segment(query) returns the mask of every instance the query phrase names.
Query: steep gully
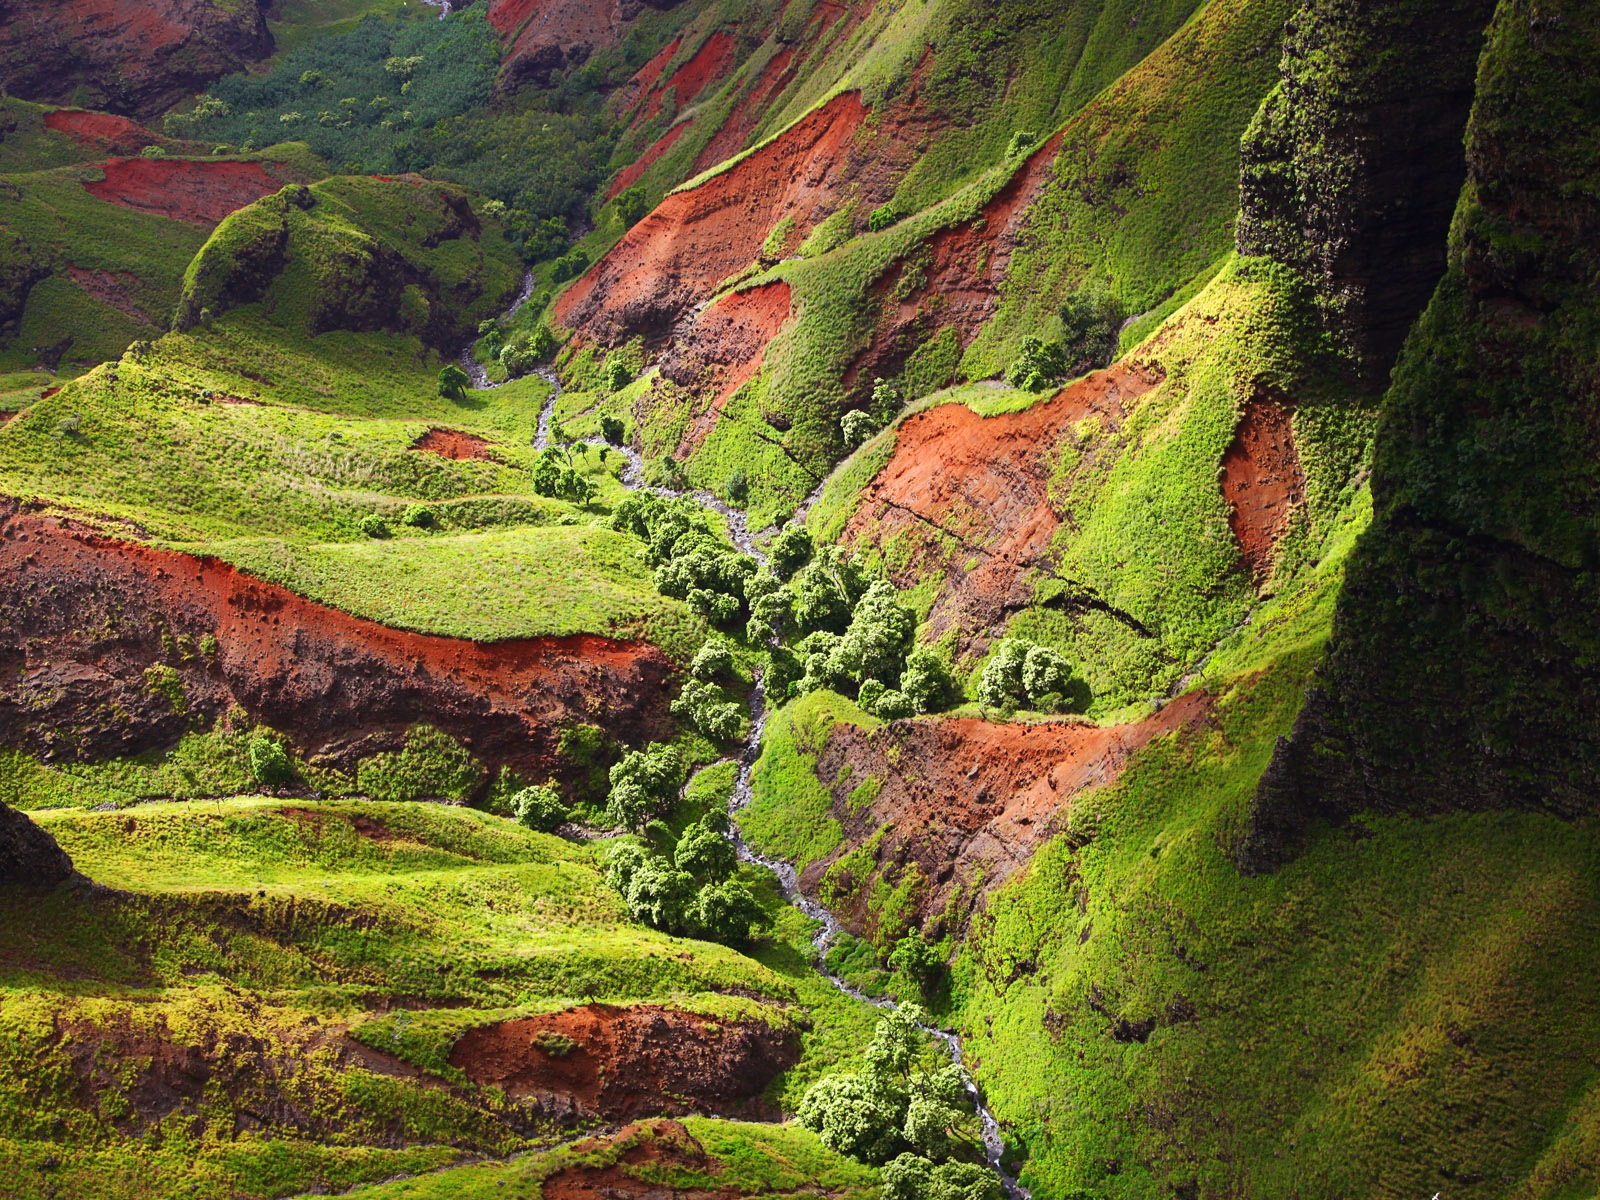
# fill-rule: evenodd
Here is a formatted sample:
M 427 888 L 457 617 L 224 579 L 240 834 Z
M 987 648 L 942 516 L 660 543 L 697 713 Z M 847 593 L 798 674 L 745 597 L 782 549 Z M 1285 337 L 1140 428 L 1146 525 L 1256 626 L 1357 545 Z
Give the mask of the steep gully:
M 794 865 L 762 854 L 747 844 L 733 816 L 752 801 L 752 771 L 760 749 L 768 714 L 762 679 L 757 674 L 750 698 L 751 728 L 736 760 L 739 768 L 729 806 L 729 837 L 742 861 L 765 868 L 774 875 L 785 898 L 819 926 L 813 939 L 819 972 L 839 991 L 869 1005 L 892 1010 L 900 1006 L 888 997 L 870 997 L 830 970 L 826 952 L 842 930 L 840 922 L 828 909 L 809 898 L 801 890 Z M 627 463 L 618 480 L 629 490 L 645 490 L 661 496 L 686 495 L 724 516 L 733 545 L 764 565 L 767 557 L 750 530 L 744 513 L 704 489 L 681 492 L 644 483 L 644 458 L 635 448 L 625 445 L 618 448 Z M 1031 1194 L 1001 1165 L 1004 1148 L 998 1121 L 969 1074 L 966 1085 L 979 1118 L 986 1159 L 1012 1200 L 1031 1200 Z M 550 445 L 550 427 L 562 385 L 553 369 L 545 366 L 537 371 L 552 387 L 540 409 L 534 446 L 541 450 Z M 964 1067 L 962 1040 L 957 1032 L 925 1024 L 921 1028 L 944 1048 L 954 1063 Z M 470 344 L 459 358 L 477 390 L 492 387 L 482 366 L 475 361 Z M 532 293 L 534 275 L 530 272 L 504 318 L 511 318 Z M 803 519 L 828 482 L 826 476 L 799 505 L 794 519 Z

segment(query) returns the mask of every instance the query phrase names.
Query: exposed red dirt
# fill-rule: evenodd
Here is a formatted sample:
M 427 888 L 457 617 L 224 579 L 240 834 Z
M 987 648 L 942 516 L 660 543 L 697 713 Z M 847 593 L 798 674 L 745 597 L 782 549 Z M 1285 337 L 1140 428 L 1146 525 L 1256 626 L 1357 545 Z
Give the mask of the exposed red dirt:
M 760 369 L 766 345 L 791 316 L 791 288 L 782 280 L 728 294 L 703 311 L 662 361 L 662 374 L 673 382 L 703 392 L 715 390 L 709 405 L 689 426 L 676 453 L 683 458 L 699 445 L 717 422 L 728 399 Z
M 794 48 L 786 47 L 771 58 L 755 82 L 730 113 L 723 125 L 697 156 L 693 168 L 695 172 L 703 171 L 732 156 L 744 148 L 764 113 L 769 102 L 784 91 L 793 80 L 797 66 Z
M 206 227 L 214 226 L 231 213 L 283 187 L 259 162 L 123 158 L 97 164 L 106 177 L 102 180 L 83 183 L 85 188 L 98 199 L 148 213 Z
M 961 404 L 939 405 L 904 421 L 891 459 L 869 484 L 841 539 L 849 545 L 869 541 L 882 546 L 894 538 L 909 539 L 911 552 L 896 581 L 906 585 L 940 571 L 946 578 L 929 619 L 935 636 L 953 624 L 967 632 L 980 632 L 1032 596 L 1027 571 L 1045 559 L 1061 517 L 1048 503 L 1053 451 L 1068 428 L 1093 413 L 1111 430 L 1120 427 L 1128 403 L 1160 382 L 1149 369 L 1123 362 L 1088 376 L 1023 411 L 985 418 Z
M 879 307 L 873 338 L 844 374 L 845 387 L 866 401 L 873 379 L 897 374 L 916 347 L 939 327 L 953 326 L 965 345 L 993 315 L 999 304 L 999 287 L 1026 224 L 1030 205 L 1054 177 L 1054 162 L 1061 143 L 1058 136 L 1034 151 L 974 220 L 935 233 L 879 280 L 873 291 Z M 898 287 L 906 271 L 920 272 L 923 281 L 907 293 Z
M 635 17 L 647 7 L 670 7 L 670 0 L 536 0 L 490 0 L 487 19 L 501 36 L 504 47 L 502 85 L 512 89 L 528 82 L 541 87 L 550 85 L 552 72 L 580 66 L 596 52 L 616 46 L 626 36 Z
M 172 745 L 184 733 L 240 705 L 251 718 L 285 731 L 302 750 L 347 770 L 360 757 L 399 745 L 409 724 L 427 721 L 462 739 L 490 768 L 508 763 L 531 778 L 561 768 L 554 749 L 558 726 L 571 721 L 594 722 L 632 743 L 662 728 L 672 663 L 652 645 L 588 635 L 481 643 L 392 629 L 309 601 L 217 561 L 107 538 L 63 520 L 29 513 L 8 501 L 0 505 L 0 743 L 53 757 L 102 758 Z M 146 670 L 161 663 L 177 671 L 185 697 L 181 713 L 147 681 Z
M 165 144 L 166 139 L 128 118 L 111 114 L 79 110 L 63 109 L 49 112 L 44 119 L 47 128 L 67 134 L 80 144 L 119 154 L 136 154 L 151 144 Z
M 693 123 L 693 118 L 676 124 L 642 153 L 640 157 L 621 171 L 608 188 L 606 195 L 608 200 L 635 183 L 687 130 Z
M 714 32 L 693 56 L 675 71 L 665 82 L 652 87 L 646 98 L 643 115 L 646 119 L 659 113 L 666 91 L 676 88 L 676 105 L 680 109 L 696 100 L 709 83 L 722 78 L 733 66 L 736 44 L 734 38 L 725 31 Z
M 654 1114 L 772 1115 L 760 1096 L 772 1077 L 798 1059 L 798 1038 L 777 1033 L 758 1021 L 723 1022 L 659 1006 L 619 1007 L 593 1003 L 577 1008 L 475 1028 L 460 1037 L 449 1061 L 476 1082 L 502 1087 L 512 1099 L 534 1098 L 549 1113 L 624 1120 Z M 563 1053 L 560 1039 L 570 1039 L 574 1047 Z
M 9 95 L 48 103 L 81 105 L 149 119 L 223 75 L 243 70 L 250 62 L 270 54 L 274 48 L 264 20 L 264 6 L 253 3 L 220 4 L 205 0 L 55 0 L 46 4 L 7 4 L 0 19 L 0 84 Z
M 916 904 L 923 921 L 933 921 L 945 914 L 957 888 L 964 887 L 958 910 L 948 914 L 963 923 L 979 896 L 970 886 L 981 873 L 983 890 L 997 886 L 1029 861 L 1038 845 L 1063 829 L 1075 794 L 1116 781 L 1133 752 L 1161 736 L 1207 722 L 1212 706 L 1210 697 L 1199 691 L 1185 694 L 1143 721 L 1108 728 L 1064 720 L 1033 724 L 987 722 L 970 718 L 896 721 L 871 732 L 843 722 L 832 727 L 815 770 L 834 795 L 833 812 L 846 835 L 839 851 L 805 870 L 800 883 L 812 896 L 831 864 L 887 827 L 877 850 L 873 874 L 891 866 L 897 883 L 914 864 L 926 882 Z M 841 881 L 836 873 L 834 881 L 849 898 L 833 909 L 858 934 L 871 936 L 880 916 L 867 901 L 867 878 Z M 869 777 L 883 782 L 871 803 L 853 810 L 849 793 Z
M 1305 484 L 1293 436 L 1291 413 L 1281 402 L 1266 396 L 1256 396 L 1249 401 L 1242 413 L 1232 442 L 1222 457 L 1222 493 L 1232 507 L 1229 520 L 1245 568 L 1257 583 L 1264 581 L 1271 571 L 1274 550 L 1293 508 L 1304 502 Z
M 718 1189 L 681 1181 L 687 1178 L 714 1176 L 726 1168 L 682 1125 L 669 1119 L 626 1126 L 612 1137 L 591 1139 L 574 1146 L 574 1151 L 601 1163 L 616 1158 L 612 1165 L 574 1165 L 549 1176 L 541 1185 L 542 1200 L 732 1200 L 744 1194 L 733 1183 Z M 767 1195 L 825 1195 L 809 1184 L 793 1192 L 771 1191 Z
M 681 45 L 681 37 L 675 37 L 631 78 L 633 83 L 647 89 L 655 83 L 667 65 L 677 53 Z
M 557 301 L 557 319 L 582 331 L 589 340 L 610 346 L 638 332 L 650 337 L 665 335 L 682 315 L 711 294 L 715 286 L 755 260 L 771 228 L 785 217 L 793 218 L 799 236 L 836 207 L 847 183 L 860 172 L 854 135 L 868 113 L 857 93 L 845 93 L 802 119 L 776 140 L 694 189 L 669 195 Z
M 493 443 L 477 435 L 449 429 L 430 429 L 411 444 L 411 449 L 435 454 L 445 458 L 459 461 L 473 459 L 492 460 Z
M 115 272 L 68 265 L 68 271 L 72 279 L 89 295 L 143 324 L 155 324 L 138 303 L 136 291 L 141 281 L 130 271 Z

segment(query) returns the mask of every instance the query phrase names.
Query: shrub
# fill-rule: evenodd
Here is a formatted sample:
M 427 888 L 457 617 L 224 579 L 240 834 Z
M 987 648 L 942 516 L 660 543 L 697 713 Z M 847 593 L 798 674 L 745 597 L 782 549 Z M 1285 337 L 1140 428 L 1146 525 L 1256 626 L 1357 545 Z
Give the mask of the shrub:
M 620 419 L 609 415 L 600 417 L 600 428 L 603 439 L 608 443 L 614 446 L 620 446 L 624 443 L 625 431 L 624 422 Z
M 857 447 L 872 437 L 877 431 L 878 425 L 870 413 L 860 410 L 851 410 L 843 415 L 840 420 L 841 434 L 846 445 L 851 448 Z
M 265 733 L 257 733 L 251 736 L 247 745 L 247 758 L 251 776 L 258 782 L 267 786 L 276 786 L 288 782 L 292 776 L 292 763 L 287 751 L 279 741 Z
M 567 806 L 553 785 L 523 788 L 512 797 L 511 804 L 514 817 L 518 822 L 531 829 L 541 832 L 551 832 L 562 824 L 567 818 Z
M 434 526 L 437 519 L 435 511 L 428 505 L 420 503 L 414 503 L 407 506 L 402 512 L 400 519 L 402 524 L 412 527 L 427 528 Z
M 1120 327 L 1125 315 L 1124 309 L 1103 283 L 1087 283 L 1061 306 L 1059 313 L 1063 325 L 1062 352 L 1066 374 L 1075 375 L 1108 364 L 1115 355 Z
M 634 378 L 626 363 L 619 358 L 613 356 L 606 363 L 601 373 L 602 386 L 608 391 L 614 392 L 628 385 Z
M 362 515 L 359 522 L 359 529 L 362 534 L 370 538 L 382 539 L 390 536 L 390 530 L 387 524 L 380 515 L 373 513 Z
M 357 767 L 357 789 L 373 798 L 392 801 L 441 800 L 464 802 L 475 791 L 483 776 L 483 767 L 460 743 L 443 731 L 431 726 L 419 724 L 407 730 L 402 750 L 377 754 L 362 760 Z
M 749 486 L 747 474 L 741 469 L 733 472 L 728 478 L 725 484 L 725 493 L 729 501 L 734 504 L 742 504 L 747 500 L 749 492 Z
M 1035 132 L 1028 130 L 1019 130 L 1014 132 L 1006 150 L 1006 159 L 1013 159 L 1021 156 L 1030 150 L 1038 140 L 1038 136 Z
M 694 921 L 700 936 L 723 943 L 737 945 L 748 941 L 755 929 L 765 923 L 765 915 L 748 887 L 737 879 L 727 879 L 720 882 L 705 884 L 697 895 L 694 908 Z
M 897 415 L 904 403 L 903 395 L 898 383 L 880 377 L 875 379 L 871 404 L 872 414 L 880 427 L 888 424 Z
M 892 1095 L 886 1094 L 875 1078 L 852 1074 L 823 1076 L 807 1090 L 797 1110 L 799 1122 L 816 1133 L 827 1148 L 869 1163 L 884 1162 L 901 1144 L 901 1108 Z
M 1006 372 L 1006 380 L 1011 386 L 1030 391 L 1043 390 L 1065 377 L 1068 365 L 1060 342 L 1045 342 L 1034 336 L 1023 337 L 1018 354 Z
M 590 264 L 585 252 L 578 248 L 574 248 L 555 260 L 551 268 L 550 278 L 552 283 L 560 283 L 575 278 L 583 273 Z
M 555 1058 L 563 1058 L 568 1056 L 579 1047 L 577 1041 L 569 1036 L 553 1030 L 540 1030 L 534 1035 L 533 1042 L 546 1054 Z
M 625 229 L 637 223 L 648 211 L 648 202 L 643 188 L 637 184 L 620 192 L 613 201 L 614 209 Z
M 459 401 L 465 399 L 467 386 L 470 382 L 470 376 L 458 364 L 450 363 L 441 368 L 438 377 L 438 390 L 440 395 L 447 399 Z
M 641 829 L 675 799 L 683 774 L 682 757 L 673 746 L 652 742 L 644 751 L 629 751 L 610 771 L 611 790 L 608 799 L 607 815 L 617 825 L 636 831 Z
M 881 231 L 889 228 L 896 224 L 901 219 L 901 215 L 892 203 L 887 203 L 873 210 L 868 219 L 868 229 L 873 232 Z

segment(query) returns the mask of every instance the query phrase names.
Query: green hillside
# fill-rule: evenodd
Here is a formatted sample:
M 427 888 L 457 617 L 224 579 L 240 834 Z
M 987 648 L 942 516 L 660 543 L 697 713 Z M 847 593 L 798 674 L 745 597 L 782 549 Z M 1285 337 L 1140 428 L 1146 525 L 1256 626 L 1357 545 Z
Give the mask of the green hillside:
M 1600 1190 L 1600 887 L 1595 448 L 1600 18 L 1579 0 L 1297 0 L 558 3 L 274 2 L 252 71 L 205 76 L 144 121 L 8 98 L 0 106 L 0 938 L 0 1161 L 17 1197 L 413 1198 L 1034 1200 L 1579 1200 Z M 109 51 L 75 7 L 58 53 L 71 71 Z M 240 20 L 211 0 L 146 21 Z M 147 107 L 176 68 L 129 77 Z

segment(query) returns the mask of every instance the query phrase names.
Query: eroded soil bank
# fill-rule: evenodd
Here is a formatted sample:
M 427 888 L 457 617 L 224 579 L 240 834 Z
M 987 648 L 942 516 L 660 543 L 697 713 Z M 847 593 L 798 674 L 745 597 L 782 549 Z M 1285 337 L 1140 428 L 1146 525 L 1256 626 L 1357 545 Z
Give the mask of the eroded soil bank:
M 24 511 L 12 500 L 0 504 L 0 742 L 51 757 L 104 758 L 172 745 L 189 729 L 206 726 L 233 706 L 288 734 L 303 752 L 346 770 L 359 758 L 399 744 L 408 725 L 426 721 L 461 739 L 488 766 L 508 765 L 535 778 L 556 769 L 555 742 L 560 725 L 591 722 L 632 743 L 663 729 L 672 661 L 655 646 L 588 635 L 479 643 L 394 629 L 308 601 L 282 588 L 242 574 L 226 563 L 104 537 L 69 521 Z
M 775 1119 L 778 1114 L 761 1096 L 775 1075 L 799 1059 L 798 1034 L 779 1032 L 758 1021 L 725 1022 L 660 1006 L 620 1007 L 590 1003 L 577 1008 L 480 1027 L 466 1032 L 455 1045 L 449 1061 L 476 1082 L 501 1087 L 511 1099 L 536 1099 L 546 1112 L 623 1121 L 654 1114 L 696 1114 Z

